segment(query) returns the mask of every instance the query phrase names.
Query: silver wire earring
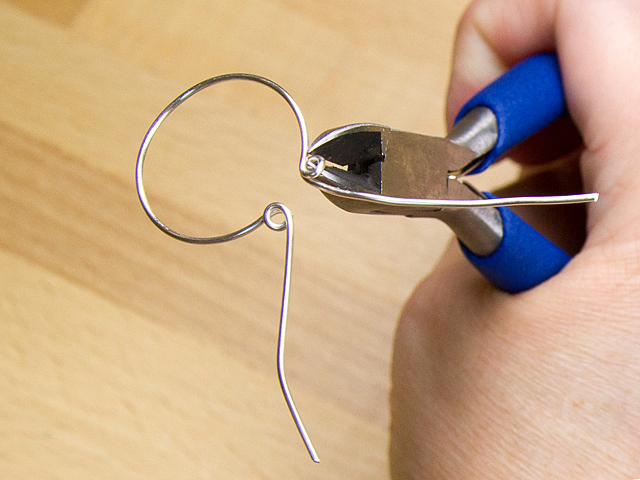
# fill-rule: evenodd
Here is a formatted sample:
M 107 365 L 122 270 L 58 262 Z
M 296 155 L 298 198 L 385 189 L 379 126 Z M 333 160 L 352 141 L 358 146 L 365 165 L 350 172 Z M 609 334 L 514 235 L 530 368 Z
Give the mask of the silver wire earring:
M 167 106 L 152 124 L 144 138 L 138 155 L 136 167 L 136 184 L 139 198 L 143 208 L 150 220 L 164 233 L 180 241 L 196 244 L 211 244 L 228 242 L 249 234 L 264 224 L 270 229 L 276 231 L 286 230 L 286 253 L 279 330 L 277 352 L 277 369 L 280 385 L 286 402 L 293 419 L 312 460 L 318 464 L 319 458 L 303 424 L 294 402 L 287 383 L 284 366 L 284 351 L 290 288 L 293 247 L 293 218 L 289 209 L 281 203 L 272 203 L 265 208 L 261 216 L 245 227 L 225 235 L 206 237 L 196 237 L 183 234 L 167 226 L 154 214 L 145 192 L 143 180 L 143 167 L 149 146 L 159 127 L 171 113 L 192 96 L 206 88 L 225 81 L 240 80 L 255 82 L 265 85 L 275 91 L 284 98 L 295 114 L 299 127 L 301 139 L 301 164 L 306 162 L 308 146 L 308 136 L 303 116 L 299 108 L 293 99 L 281 86 L 266 78 L 251 74 L 237 73 L 218 76 L 204 81 L 188 89 Z M 285 217 L 282 222 L 275 221 L 274 216 L 281 214 Z

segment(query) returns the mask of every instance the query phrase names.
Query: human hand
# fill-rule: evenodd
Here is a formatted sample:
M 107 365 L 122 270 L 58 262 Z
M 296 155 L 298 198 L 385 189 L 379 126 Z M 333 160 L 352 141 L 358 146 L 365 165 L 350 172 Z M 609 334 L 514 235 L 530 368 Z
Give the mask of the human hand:
M 448 122 L 470 97 L 517 62 L 540 51 L 556 51 L 560 61 L 568 110 L 584 142 L 579 161 L 584 190 L 600 192 L 600 202 L 588 206 L 585 245 L 559 274 L 532 290 L 514 295 L 495 290 L 469 263 L 454 244 L 431 275 L 419 285 L 403 311 L 397 330 L 392 371 L 390 460 L 393 478 L 449 479 L 480 478 L 640 478 L 640 208 L 640 180 L 636 172 L 640 159 L 640 3 L 635 0 L 480 0 L 473 2 L 461 22 L 456 43 L 447 110 Z M 522 148 L 517 154 L 528 163 L 540 163 L 572 143 L 574 139 L 551 149 Z M 563 218 L 539 215 L 526 219 L 549 235 L 562 230 Z

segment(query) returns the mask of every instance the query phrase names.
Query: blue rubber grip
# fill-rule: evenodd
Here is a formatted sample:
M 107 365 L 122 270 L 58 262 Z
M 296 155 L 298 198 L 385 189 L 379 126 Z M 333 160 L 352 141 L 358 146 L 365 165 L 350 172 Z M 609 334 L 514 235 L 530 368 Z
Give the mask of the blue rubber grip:
M 475 107 L 484 106 L 492 110 L 496 116 L 498 123 L 498 139 L 495 147 L 486 156 L 483 161 L 472 173 L 478 173 L 484 170 L 499 157 L 511 148 L 560 118 L 566 110 L 558 59 L 555 54 L 538 54 L 518 64 L 475 96 L 461 109 L 456 119 L 456 123 Z
M 494 253 L 486 257 L 477 256 L 461 243 L 460 244 L 464 253 L 474 266 L 490 281 L 497 287 L 507 292 L 514 293 L 525 291 L 543 282 L 558 273 L 569 261 L 571 257 L 561 249 L 529 225 L 508 208 L 504 207 L 498 207 L 502 217 L 503 225 L 503 238 L 499 247 Z

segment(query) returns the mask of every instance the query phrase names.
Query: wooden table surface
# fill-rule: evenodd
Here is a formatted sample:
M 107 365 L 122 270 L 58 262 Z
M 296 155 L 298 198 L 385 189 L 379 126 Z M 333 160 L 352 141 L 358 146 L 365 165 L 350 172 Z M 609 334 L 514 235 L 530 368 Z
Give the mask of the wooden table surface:
M 134 181 L 135 160 L 143 135 L 157 114 L 179 93 L 207 77 L 237 71 L 261 74 L 283 85 L 300 104 L 311 138 L 338 125 L 366 121 L 429 134 L 444 134 L 443 111 L 455 26 L 468 0 L 326 0 L 0 0 L 0 266 L 0 479 L 387 479 L 388 405 L 390 359 L 395 323 L 403 303 L 417 282 L 430 271 L 449 239 L 449 231 L 437 221 L 351 215 L 338 209 L 300 179 L 297 169 L 300 145 L 295 120 L 286 103 L 268 88 L 246 82 L 227 83 L 201 93 L 174 114 L 160 130 L 149 154 L 145 179 L 150 200 L 162 220 L 190 234 L 222 234 L 251 222 L 271 201 L 283 201 L 294 213 L 296 232 L 286 363 L 290 387 L 322 462 L 311 463 L 286 408 L 276 377 L 275 353 L 286 236 L 265 228 L 227 245 L 191 246 L 166 237 L 148 221 L 137 199 Z

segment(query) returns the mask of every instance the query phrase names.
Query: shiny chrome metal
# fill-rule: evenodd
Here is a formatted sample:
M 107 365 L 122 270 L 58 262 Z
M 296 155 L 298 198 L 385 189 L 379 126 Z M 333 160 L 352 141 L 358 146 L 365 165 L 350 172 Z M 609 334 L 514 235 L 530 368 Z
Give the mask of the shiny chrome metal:
M 499 247 L 502 241 L 504 232 L 502 216 L 497 208 L 473 208 L 471 209 L 454 210 L 446 209 L 441 210 L 435 217 L 446 223 L 460 241 L 472 252 L 476 255 L 482 257 L 488 256 L 495 252 Z
M 341 128 L 322 134 L 311 146 L 303 168 L 300 172 L 305 180 L 326 194 L 363 203 L 358 212 L 383 213 L 422 216 L 418 213 L 430 210 L 476 208 L 523 205 L 582 203 L 597 201 L 599 195 L 594 193 L 573 195 L 514 197 L 487 199 L 451 172 L 449 167 L 453 163 L 468 165 L 477 155 L 469 148 L 445 139 L 395 130 L 385 126 L 373 124 L 358 124 Z M 315 159 L 313 165 L 307 164 L 311 158 Z M 386 207 L 393 207 L 392 211 L 384 211 Z
M 314 462 L 319 463 L 320 460 L 298 412 L 286 380 L 284 364 L 284 353 L 291 279 L 291 275 L 293 254 L 293 217 L 290 210 L 284 205 L 280 203 L 272 203 L 265 209 L 263 217 L 265 223 L 271 230 L 278 231 L 285 229 L 287 234 L 285 263 L 278 342 L 277 353 L 277 366 L 278 376 L 282 391 L 293 419 L 307 449 L 310 456 Z M 281 223 L 277 223 L 273 221 L 273 216 L 279 213 L 285 216 L 285 220 Z
M 493 113 L 482 107 L 471 111 L 468 121 L 466 116 L 453 134 L 444 139 L 395 130 L 383 125 L 359 124 L 343 127 L 324 133 L 312 143 L 308 155 L 316 161 L 300 171 L 303 178 L 321 191 L 329 200 L 342 209 L 356 213 L 403 215 L 413 217 L 434 217 L 445 221 L 464 244 L 476 255 L 485 256 L 495 252 L 502 240 L 502 219 L 498 209 L 488 207 L 527 205 L 581 203 L 597 201 L 598 194 L 496 198 L 487 198 L 459 177 L 475 166 L 478 155 L 483 155 L 493 147 L 497 138 L 497 127 Z M 324 166 L 317 160 L 318 156 L 324 160 Z
M 232 80 L 246 80 L 261 83 L 271 88 L 284 98 L 296 115 L 301 135 L 301 162 L 307 163 L 308 137 L 302 113 L 293 99 L 281 86 L 270 80 L 256 75 L 239 73 L 223 75 L 206 80 L 187 90 L 166 107 L 153 123 L 145 136 L 138 155 L 136 167 L 136 184 L 139 198 L 145 212 L 154 225 L 166 234 L 183 242 L 198 244 L 213 244 L 231 241 L 251 233 L 264 224 L 273 231 L 287 230 L 286 252 L 277 351 L 277 371 L 280 385 L 286 402 L 295 424 L 312 460 L 317 463 L 319 458 L 300 417 L 287 384 L 284 366 L 284 351 L 290 291 L 293 245 L 293 218 L 289 209 L 281 203 L 273 203 L 267 206 L 260 217 L 247 226 L 228 234 L 209 237 L 195 237 L 178 232 L 165 224 L 156 216 L 151 207 L 145 191 L 143 179 L 143 168 L 149 146 L 159 127 L 172 112 L 192 96 L 204 89 L 221 82 Z M 274 220 L 273 215 L 284 214 L 284 221 L 279 223 Z M 323 162 L 318 158 L 314 168 L 323 168 Z
M 462 165 L 450 164 L 450 173 L 454 176 L 459 176 L 469 172 L 482 161 L 482 157 L 494 148 L 498 139 L 498 126 L 497 119 L 492 110 L 486 107 L 476 107 L 461 119 L 453 128 L 451 132 L 447 135 L 446 139 L 456 144 L 467 147 L 475 153 L 475 158 L 471 161 Z
M 480 196 L 470 199 L 440 199 L 393 197 L 368 192 L 346 191 L 340 187 L 319 183 L 313 185 L 325 194 L 359 202 L 370 206 L 363 206 L 357 213 L 384 213 L 416 217 L 429 215 L 420 215 L 419 212 L 431 212 L 442 209 L 449 209 L 453 210 L 495 207 L 506 207 L 530 205 L 558 205 L 596 202 L 600 195 L 595 193 L 548 196 L 533 196 L 486 198 Z M 466 188 L 471 192 L 476 192 L 465 182 L 459 182 L 461 186 L 458 190 L 462 191 Z
M 440 217 L 454 232 L 459 239 L 476 255 L 483 257 L 491 255 L 500 247 L 504 234 L 502 216 L 497 208 L 479 208 L 463 210 L 443 210 Z M 493 149 L 498 139 L 498 126 L 497 119 L 492 110 L 486 107 L 477 107 L 464 116 L 453 128 L 446 139 L 456 144 L 467 147 L 475 153 L 475 158 L 469 162 L 450 164 L 449 169 L 449 178 L 457 178 L 473 170 L 482 160 L 485 154 Z M 485 198 L 481 192 L 476 191 L 478 198 Z M 470 189 L 475 190 L 471 185 L 465 183 Z

